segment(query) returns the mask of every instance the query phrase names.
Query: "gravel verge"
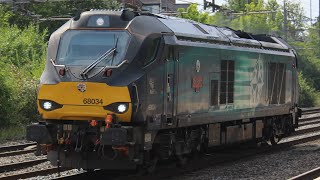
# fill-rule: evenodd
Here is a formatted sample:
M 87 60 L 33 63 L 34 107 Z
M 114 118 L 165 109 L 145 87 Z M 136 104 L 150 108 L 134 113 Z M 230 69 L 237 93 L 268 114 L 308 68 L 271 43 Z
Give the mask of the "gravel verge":
M 41 163 L 37 165 L 33 166 L 23 169 L 17 170 L 18 171 L 13 171 L 2 173 L 0 174 L 0 178 L 3 177 L 9 176 L 10 175 L 23 173 L 39 170 L 48 169 L 46 168 L 50 168 L 54 167 L 49 163 L 51 162 L 43 162 L 45 163 Z
M 8 141 L 2 142 L 0 143 L 0 147 L 5 146 L 10 146 L 24 144 L 29 143 L 33 143 L 31 141 L 23 140 L 16 140 L 12 141 Z
M 43 180 L 54 179 L 65 176 L 69 176 L 85 172 L 85 171 L 81 169 L 77 170 L 79 169 L 71 169 L 73 170 L 64 171 L 60 173 L 60 177 L 58 173 L 51 174 L 46 176 L 40 176 L 29 178 L 26 179 L 28 180 Z
M 287 150 L 275 153 L 263 155 L 259 155 L 254 158 L 250 158 L 246 160 L 229 163 L 225 165 L 217 166 L 212 167 L 197 171 L 189 173 L 180 176 L 169 178 L 172 180 L 176 180 L 180 179 L 187 180 L 219 180 L 242 179 L 262 180 L 269 179 L 267 180 L 280 179 L 287 179 L 295 176 L 315 168 L 320 165 L 320 140 L 315 141 L 298 145 L 292 147 Z
M 29 154 L 24 154 L 15 156 L 1 157 L 0 158 L 0 165 L 4 165 L 8 164 L 21 162 L 33 160 L 41 159 L 45 157 L 46 156 L 35 156 L 34 153 L 27 153 Z

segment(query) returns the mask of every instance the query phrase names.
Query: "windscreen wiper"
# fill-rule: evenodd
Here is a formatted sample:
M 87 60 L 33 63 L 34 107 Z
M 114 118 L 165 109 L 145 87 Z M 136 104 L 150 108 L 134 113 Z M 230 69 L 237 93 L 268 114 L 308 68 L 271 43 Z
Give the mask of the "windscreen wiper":
M 111 49 L 107 51 L 103 54 L 97 59 L 92 63 L 85 68 L 83 70 L 80 75 L 84 78 L 88 72 L 89 72 L 97 65 L 102 61 L 106 59 L 108 57 L 114 52 L 115 52 L 116 48 L 111 48 Z
M 113 54 L 112 61 L 111 60 L 111 65 L 113 65 L 114 58 L 117 52 L 116 50 Z M 117 37 L 116 42 L 114 48 L 117 49 L 117 48 L 119 37 Z

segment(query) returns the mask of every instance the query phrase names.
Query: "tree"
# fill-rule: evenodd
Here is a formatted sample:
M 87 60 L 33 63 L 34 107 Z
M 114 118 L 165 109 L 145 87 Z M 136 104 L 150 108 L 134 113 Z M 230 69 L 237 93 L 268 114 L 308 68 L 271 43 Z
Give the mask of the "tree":
M 5 27 L 9 26 L 9 19 L 12 15 L 12 13 L 7 11 L 7 9 L 6 11 L 7 7 L 3 5 L 0 4 L 0 29 L 1 27 Z
M 256 1 L 258 0 L 229 0 L 227 1 L 228 3 L 226 7 L 227 7 L 227 8 L 232 10 L 236 12 L 246 11 L 246 5 L 252 3 L 257 3 Z
M 15 25 L 22 29 L 26 27 L 31 23 L 37 22 L 39 18 L 60 17 L 73 17 L 79 13 L 85 11 L 92 9 L 120 9 L 120 4 L 115 0 L 90 0 L 80 1 L 77 0 L 73 1 L 48 1 L 40 3 L 23 4 L 14 8 L 10 5 L 0 5 L 0 24 L 1 22 L 1 18 L 4 14 L 8 18 L 7 22 L 11 25 Z M 62 25 L 66 21 L 43 21 L 39 22 L 40 30 L 48 29 L 49 33 L 51 33 L 56 29 Z M 11 10 L 14 9 L 14 11 Z
M 252 33 L 265 34 L 269 34 L 279 36 L 284 36 L 283 27 L 283 22 L 284 16 L 283 12 L 283 7 L 278 4 L 276 0 L 269 0 L 266 2 L 262 0 L 253 0 L 249 1 L 245 0 L 229 0 L 227 5 L 224 6 L 229 10 L 222 10 L 209 18 L 210 20 L 210 24 L 221 26 L 227 26 L 239 30 L 243 30 Z M 287 4 L 288 14 L 288 21 L 287 25 L 288 29 L 288 35 L 290 40 L 294 40 L 299 39 L 305 35 L 301 33 L 301 29 L 304 29 L 303 17 L 303 13 L 302 8 L 300 3 L 291 2 Z M 248 4 L 245 2 L 251 2 Z
M 317 91 L 320 91 L 320 62 L 319 64 L 320 58 L 320 48 L 319 36 L 318 23 L 315 23 L 314 26 L 310 27 L 308 30 L 308 34 L 306 38 L 305 38 L 303 42 L 296 42 L 292 43 L 297 49 L 301 58 L 300 67 L 300 68 L 303 72 L 303 75 L 307 84 L 313 88 Z
M 179 17 L 187 19 L 190 19 L 198 22 L 205 23 L 209 23 L 209 14 L 205 12 L 206 13 L 202 13 L 197 10 L 197 4 L 191 4 L 186 10 L 183 8 L 179 8 L 178 10 L 179 14 L 180 12 Z
M 288 2 L 287 9 L 288 15 L 287 13 L 288 19 L 287 27 L 288 31 L 288 39 L 291 40 L 297 40 L 303 37 L 305 35 L 303 34 L 305 27 L 305 23 L 302 21 L 304 21 L 303 8 L 302 8 L 300 3 L 294 1 L 289 3 Z

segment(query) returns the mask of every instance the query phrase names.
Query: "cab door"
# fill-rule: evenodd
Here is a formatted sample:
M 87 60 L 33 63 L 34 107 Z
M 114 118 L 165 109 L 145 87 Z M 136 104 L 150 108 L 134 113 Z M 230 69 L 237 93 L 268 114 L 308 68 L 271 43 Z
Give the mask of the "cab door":
M 167 57 L 165 61 L 164 85 L 164 108 L 165 114 L 164 112 L 165 117 L 163 120 L 163 125 L 167 127 L 168 126 L 174 126 L 176 125 L 176 121 L 175 117 L 176 113 L 176 109 L 175 107 L 176 103 L 175 100 L 177 99 L 176 96 L 177 78 L 176 71 L 178 64 L 178 60 L 175 54 L 175 48 L 173 47 L 169 47 Z

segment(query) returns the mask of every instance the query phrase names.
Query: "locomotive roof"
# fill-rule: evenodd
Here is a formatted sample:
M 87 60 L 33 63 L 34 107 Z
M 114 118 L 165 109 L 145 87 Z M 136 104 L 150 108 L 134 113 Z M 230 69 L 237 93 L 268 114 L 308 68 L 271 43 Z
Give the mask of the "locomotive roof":
M 260 48 L 275 50 L 288 51 L 289 49 L 288 45 L 281 39 L 273 36 L 265 35 L 255 35 L 242 31 L 236 31 L 230 28 L 226 27 L 220 27 L 204 24 L 191 20 L 174 17 L 161 15 L 157 14 L 159 20 L 169 28 L 172 30 L 179 40 L 193 41 L 202 42 L 229 43 L 240 46 L 244 46 Z
M 244 47 L 258 48 L 272 50 L 280 51 L 284 51 L 288 52 L 291 47 L 285 42 L 280 38 L 272 36 L 266 35 L 256 35 L 252 34 L 242 31 L 237 31 L 227 27 L 219 27 L 211 25 L 204 24 L 191 20 L 158 14 L 146 13 L 138 13 L 134 12 L 134 15 L 130 15 L 129 19 L 123 20 L 123 13 L 126 11 L 116 10 L 93 10 L 84 12 L 79 16 L 72 19 L 69 25 L 70 28 L 80 28 L 86 26 L 91 16 L 104 15 L 109 16 L 110 20 L 110 27 L 115 28 L 126 28 L 130 25 L 130 21 L 134 21 L 136 15 L 141 17 L 146 16 L 151 16 L 157 19 L 161 22 L 174 33 L 178 40 L 183 41 L 188 41 L 208 43 L 232 45 Z M 144 27 L 152 28 L 149 25 Z

